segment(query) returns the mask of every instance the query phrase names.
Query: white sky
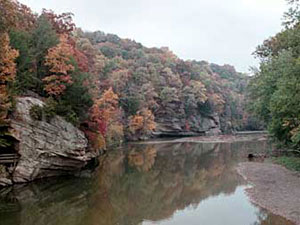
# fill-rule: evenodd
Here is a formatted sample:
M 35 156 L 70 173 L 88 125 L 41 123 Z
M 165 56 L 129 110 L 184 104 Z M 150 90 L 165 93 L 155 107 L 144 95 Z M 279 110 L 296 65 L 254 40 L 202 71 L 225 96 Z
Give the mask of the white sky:
M 268 38 L 281 30 L 281 20 L 283 12 L 286 11 L 287 7 L 285 0 L 168 0 L 18 0 L 30 7 L 36 12 L 40 12 L 42 8 L 53 9 L 56 13 L 67 12 L 73 12 L 75 15 L 74 20 L 77 26 L 90 31 L 102 30 L 106 33 L 112 33 L 124 38 L 129 38 L 141 43 L 148 47 L 156 47 L 167 46 L 176 54 L 181 58 L 186 59 L 206 60 L 210 62 L 221 64 L 227 63 L 235 66 L 239 71 L 248 72 L 249 67 L 258 64 L 251 54 L 257 45 L 262 43 L 264 39 Z

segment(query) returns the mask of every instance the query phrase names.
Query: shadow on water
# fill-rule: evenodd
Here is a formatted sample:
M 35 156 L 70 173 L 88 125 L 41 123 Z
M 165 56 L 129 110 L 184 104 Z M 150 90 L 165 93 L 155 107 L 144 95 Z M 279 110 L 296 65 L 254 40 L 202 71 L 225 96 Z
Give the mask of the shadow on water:
M 214 143 L 172 143 L 137 145 L 127 145 L 121 149 L 110 152 L 100 159 L 100 165 L 96 172 L 89 178 L 65 178 L 44 180 L 25 185 L 0 190 L 0 224 L 8 225 L 112 225 L 171 224 L 175 225 L 184 224 L 203 224 L 218 225 L 223 224 L 238 225 L 242 224 L 257 225 L 293 225 L 283 218 L 272 214 L 251 204 L 244 193 L 245 181 L 236 173 L 235 168 L 238 162 L 246 160 L 249 152 L 260 152 L 270 147 L 266 141 L 256 142 Z

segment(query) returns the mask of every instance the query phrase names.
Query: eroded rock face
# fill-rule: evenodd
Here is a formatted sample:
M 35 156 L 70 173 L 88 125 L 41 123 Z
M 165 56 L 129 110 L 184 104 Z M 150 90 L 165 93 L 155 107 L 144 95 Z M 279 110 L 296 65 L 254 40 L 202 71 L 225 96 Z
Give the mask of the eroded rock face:
M 173 102 L 168 104 L 167 104 L 165 108 L 161 109 L 156 113 L 155 117 L 155 121 L 157 125 L 155 130 L 154 135 L 161 136 L 178 136 L 178 137 L 182 136 L 205 135 L 217 135 L 221 133 L 220 126 L 220 118 L 216 115 L 212 115 L 204 116 L 194 111 L 187 119 L 184 111 L 182 102 Z
M 77 171 L 80 171 L 89 161 L 97 156 L 96 152 L 87 151 L 87 146 L 88 142 L 83 132 L 78 129 L 71 124 L 67 122 L 59 116 L 55 116 L 50 122 L 33 120 L 29 113 L 32 106 L 36 105 L 43 106 L 44 103 L 38 99 L 30 97 L 22 97 L 17 99 L 16 107 L 11 124 L 11 133 L 19 142 L 17 151 L 20 156 L 19 161 L 13 173 L 13 182 L 18 183 L 31 181 L 39 178 L 63 175 L 72 174 Z

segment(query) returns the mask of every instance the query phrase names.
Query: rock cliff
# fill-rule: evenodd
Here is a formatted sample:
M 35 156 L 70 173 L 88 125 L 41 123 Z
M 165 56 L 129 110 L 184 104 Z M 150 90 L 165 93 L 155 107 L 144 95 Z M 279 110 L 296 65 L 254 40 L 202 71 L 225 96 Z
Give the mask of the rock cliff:
M 210 115 L 202 115 L 196 112 L 191 112 L 191 115 L 187 117 L 187 113 L 184 110 L 183 102 L 177 101 L 179 102 L 175 102 L 169 103 L 164 107 L 162 107 L 156 112 L 155 116 L 156 120 L 155 121 L 157 125 L 154 134 L 156 136 L 165 136 L 163 137 L 170 136 L 175 137 L 188 136 L 211 135 L 216 135 L 221 133 L 220 120 L 218 116 L 214 114 Z
M 43 106 L 45 104 L 42 101 L 36 98 L 28 97 L 19 97 L 16 102 L 16 108 L 11 123 L 11 134 L 18 142 L 16 150 L 20 157 L 12 173 L 12 181 L 15 183 L 28 182 L 40 178 L 72 174 L 79 171 L 83 168 L 93 159 L 99 155 L 95 152 L 91 152 L 87 150 L 87 146 L 88 142 L 83 132 L 64 120 L 63 118 L 56 116 L 49 121 L 51 122 L 42 121 L 38 121 L 31 118 L 30 113 L 31 107 L 35 105 Z

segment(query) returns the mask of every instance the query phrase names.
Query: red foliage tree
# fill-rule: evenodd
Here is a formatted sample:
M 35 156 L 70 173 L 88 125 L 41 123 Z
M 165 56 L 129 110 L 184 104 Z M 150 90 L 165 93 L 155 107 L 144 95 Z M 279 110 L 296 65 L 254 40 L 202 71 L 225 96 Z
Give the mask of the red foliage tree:
M 112 87 L 104 92 L 101 98 L 94 101 L 94 104 L 91 108 L 89 114 L 88 128 L 87 132 L 85 132 L 88 137 L 88 138 L 92 144 L 92 147 L 96 149 L 103 148 L 105 145 L 105 141 L 99 141 L 103 139 L 104 139 L 108 127 L 111 122 L 113 121 L 114 115 L 116 115 L 118 110 L 118 96 L 113 92 Z
M 43 9 L 42 14 L 46 16 L 58 34 L 69 34 L 73 31 L 75 30 L 75 22 L 74 24 L 72 17 L 73 15 L 74 14 L 69 12 L 60 14 L 56 14 L 51 10 L 49 10 Z

